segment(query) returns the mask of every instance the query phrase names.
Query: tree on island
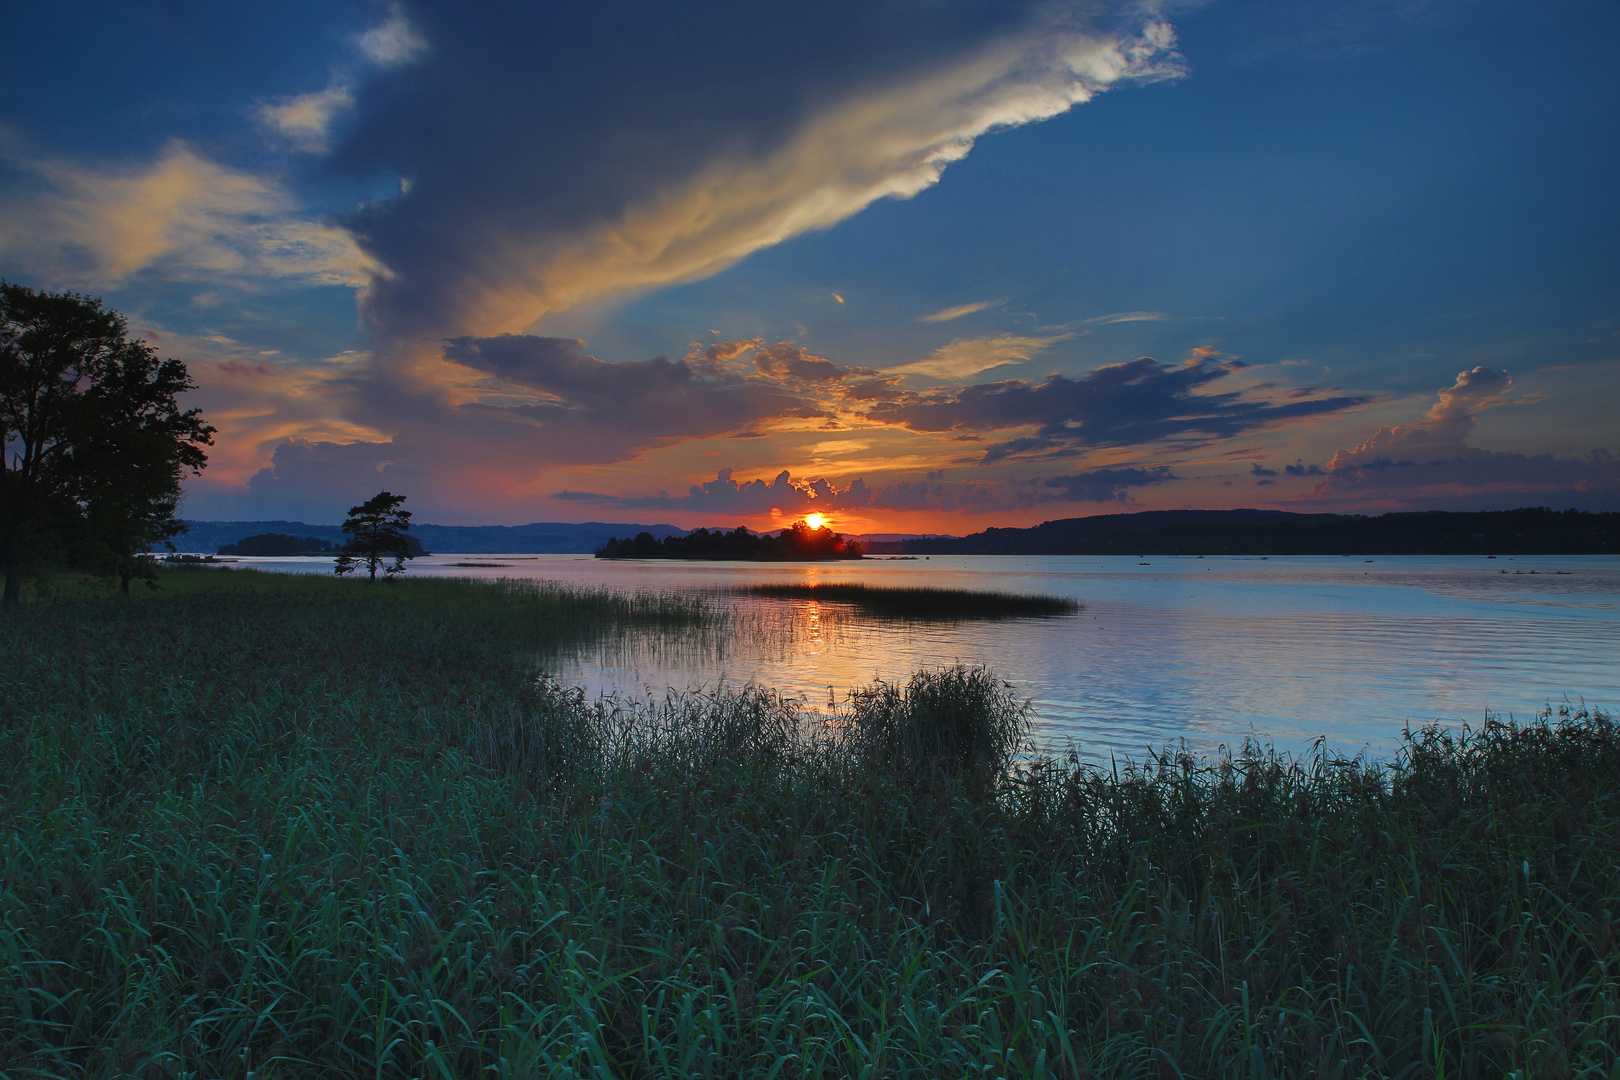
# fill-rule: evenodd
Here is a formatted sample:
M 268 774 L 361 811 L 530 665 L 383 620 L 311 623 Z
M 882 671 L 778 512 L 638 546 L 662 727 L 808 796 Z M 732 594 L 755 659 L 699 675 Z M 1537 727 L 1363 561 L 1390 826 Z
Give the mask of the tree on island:
M 407 497 L 383 491 L 363 504 L 351 508 L 341 530 L 352 538 L 343 548 L 333 570 L 339 576 L 353 572 L 362 564 L 368 569 L 371 580 L 376 581 L 378 568 L 390 555 L 395 561 L 384 568 L 385 580 L 407 570 L 404 562 L 422 551 L 406 534 L 412 514 L 399 508 Z
M 5 456 L 0 472 L 0 567 L 5 573 L 3 605 L 19 603 L 23 577 L 63 563 L 120 584 L 124 592 L 137 577 L 155 585 L 155 565 L 144 554 L 160 544 L 173 550 L 172 539 L 186 528 L 176 516 L 184 471 L 201 472 L 215 429 L 203 421 L 199 409 L 181 410 L 176 398 L 195 387 L 183 362 L 161 358 L 142 340 L 129 340 L 125 317 L 80 294 L 39 292 L 0 279 L 0 416 Z
M 776 536 L 754 534 L 741 526 L 729 532 L 699 529 L 684 536 L 665 536 L 661 542 L 646 531 L 626 540 L 611 539 L 595 553 L 595 557 L 606 559 L 659 559 L 765 561 L 816 561 L 863 558 L 861 544 L 848 540 L 825 526 L 811 527 L 806 521 L 799 521 Z

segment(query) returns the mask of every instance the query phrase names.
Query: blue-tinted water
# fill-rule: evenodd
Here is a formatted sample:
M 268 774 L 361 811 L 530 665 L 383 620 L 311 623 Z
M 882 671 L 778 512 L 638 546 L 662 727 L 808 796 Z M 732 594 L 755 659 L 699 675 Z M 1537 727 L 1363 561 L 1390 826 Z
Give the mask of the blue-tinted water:
M 1393 753 L 1405 724 L 1479 722 L 1487 711 L 1525 717 L 1566 698 L 1617 711 L 1620 700 L 1620 557 L 1354 557 L 1107 558 L 1103 557 L 936 557 L 930 560 L 804 565 L 598 561 L 585 556 L 438 556 L 414 561 L 412 575 L 523 576 L 621 588 L 715 590 L 743 582 L 832 580 L 1039 592 L 1075 597 L 1086 604 L 1082 615 L 1065 619 L 898 627 L 855 617 L 839 605 L 734 599 L 745 629 L 719 651 L 657 646 L 564 658 L 557 676 L 599 690 L 641 691 L 753 680 L 804 695 L 815 705 L 877 677 L 898 679 L 923 666 L 958 662 L 987 664 L 1034 702 L 1042 741 L 1073 744 L 1089 757 L 1129 756 L 1183 737 L 1202 750 L 1258 733 L 1293 751 L 1320 737 L 1344 752 Z M 243 563 L 276 569 L 327 570 L 314 560 L 254 559 Z M 456 567 L 457 562 L 499 563 L 488 567 Z

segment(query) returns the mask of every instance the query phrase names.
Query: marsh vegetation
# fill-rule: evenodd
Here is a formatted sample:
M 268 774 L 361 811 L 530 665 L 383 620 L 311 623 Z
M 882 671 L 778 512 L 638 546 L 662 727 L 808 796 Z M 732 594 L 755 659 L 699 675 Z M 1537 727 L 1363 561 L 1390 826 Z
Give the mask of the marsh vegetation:
M 742 595 L 794 600 L 809 600 L 848 605 L 869 616 L 904 621 L 957 621 L 1055 617 L 1079 613 L 1083 606 L 1073 598 L 1001 591 L 927 587 L 885 586 L 856 583 L 830 582 L 826 583 L 769 583 L 740 586 L 733 590 Z
M 0 724 L 9 750 L 0 768 L 0 1055 L 10 1076 L 1213 1076 L 1610 1076 L 1620 1041 L 1620 953 L 1613 904 L 1620 891 L 1620 731 L 1606 715 L 1574 708 L 1469 732 L 1413 731 L 1393 762 L 1284 754 L 1253 744 L 1207 761 L 1175 750 L 1115 769 L 1022 750 L 1028 715 L 1014 691 L 980 668 L 944 668 L 852 691 L 829 716 L 757 686 L 652 700 L 593 699 L 545 678 L 538 657 L 577 640 L 722 631 L 723 611 L 681 597 L 427 579 L 390 584 L 202 569 L 164 572 L 162 593 L 130 600 L 64 599 L 10 609 L 0 624 Z

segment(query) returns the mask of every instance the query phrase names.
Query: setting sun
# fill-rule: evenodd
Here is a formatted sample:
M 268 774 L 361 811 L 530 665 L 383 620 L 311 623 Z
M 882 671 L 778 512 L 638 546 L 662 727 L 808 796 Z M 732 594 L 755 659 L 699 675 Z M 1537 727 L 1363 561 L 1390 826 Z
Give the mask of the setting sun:
M 810 513 L 805 520 L 811 529 L 820 529 L 826 524 L 826 520 L 825 516 L 819 513 Z

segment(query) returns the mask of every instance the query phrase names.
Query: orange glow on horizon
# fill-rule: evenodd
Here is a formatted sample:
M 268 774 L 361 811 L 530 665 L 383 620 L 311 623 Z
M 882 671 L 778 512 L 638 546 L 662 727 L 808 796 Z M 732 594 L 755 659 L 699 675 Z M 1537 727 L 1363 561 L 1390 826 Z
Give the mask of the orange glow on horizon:
M 816 530 L 823 528 L 827 520 L 825 516 L 819 513 L 810 513 L 805 519 L 807 524 L 811 529 Z

